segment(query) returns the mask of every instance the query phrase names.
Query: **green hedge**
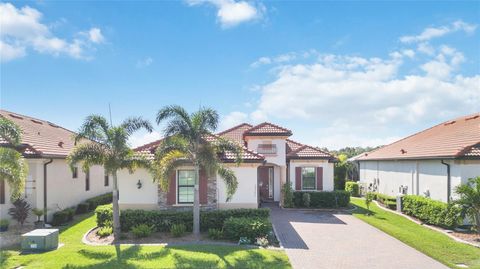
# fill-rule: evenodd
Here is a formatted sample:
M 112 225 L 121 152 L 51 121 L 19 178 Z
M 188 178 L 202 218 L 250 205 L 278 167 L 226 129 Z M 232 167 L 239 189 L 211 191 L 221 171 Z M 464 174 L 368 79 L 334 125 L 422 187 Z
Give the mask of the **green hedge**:
M 408 215 L 412 216 L 421 220 L 428 224 L 430 224 L 442 227 L 451 229 L 456 227 L 459 223 L 461 219 L 461 210 L 459 207 L 439 201 L 434 200 L 425 197 L 413 195 L 407 195 L 402 197 L 402 212 Z
M 359 186 L 358 182 L 348 181 L 345 184 L 345 191 L 347 191 L 351 196 L 355 197 L 359 197 L 360 195 L 359 190 Z
M 263 218 L 241 217 L 239 218 L 235 217 L 231 217 L 226 219 L 223 226 L 224 236 L 228 239 L 237 241 L 242 237 L 246 237 L 253 242 L 255 241 L 257 237 L 266 237 L 272 230 L 272 226 L 270 222 L 267 218 Z
M 396 197 L 383 194 L 379 193 L 375 193 L 374 196 L 377 201 L 387 207 L 393 210 L 396 210 Z
M 104 227 L 107 225 L 105 224 L 112 223 L 113 221 L 113 213 L 112 206 L 110 203 L 109 205 L 105 205 L 99 206 L 95 209 L 95 213 L 96 217 L 97 227 Z
M 175 224 L 185 224 L 187 231 L 192 231 L 193 223 L 193 218 L 192 211 L 174 211 L 170 210 L 160 211 L 132 210 L 126 210 L 121 212 L 120 219 L 122 231 L 129 231 L 134 226 L 140 224 L 154 225 L 156 231 L 163 232 L 169 232 L 172 225 Z M 220 229 L 222 228 L 225 220 L 231 217 L 244 217 L 269 218 L 269 209 L 232 209 L 230 210 L 224 210 L 202 211 L 200 212 L 201 227 L 202 231 L 206 231 L 211 228 Z
M 95 210 L 98 206 L 102 205 L 111 204 L 113 199 L 112 197 L 112 193 L 110 192 L 111 193 L 106 193 L 102 195 L 91 198 L 86 200 L 85 203 L 87 203 L 89 206 L 89 210 L 91 211 Z
M 55 212 L 52 219 L 51 224 L 55 226 L 61 225 L 66 223 L 72 220 L 75 214 L 75 209 L 73 208 L 67 208 L 60 211 Z
M 350 194 L 346 191 L 326 191 L 316 192 L 314 191 L 310 192 L 300 191 L 296 191 L 292 194 L 294 194 L 294 203 L 295 207 L 307 207 L 304 205 L 303 194 L 308 192 L 310 195 L 310 203 L 309 208 L 327 208 L 348 207 L 350 200 Z

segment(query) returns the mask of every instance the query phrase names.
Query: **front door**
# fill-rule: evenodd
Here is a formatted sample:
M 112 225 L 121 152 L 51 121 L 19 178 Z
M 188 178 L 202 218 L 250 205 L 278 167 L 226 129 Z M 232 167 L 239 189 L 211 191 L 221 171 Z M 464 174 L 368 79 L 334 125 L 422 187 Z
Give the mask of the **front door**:
M 258 168 L 258 180 L 260 195 L 260 200 L 263 201 L 273 201 L 274 195 L 273 196 L 274 190 L 274 168 L 270 166 L 262 166 Z

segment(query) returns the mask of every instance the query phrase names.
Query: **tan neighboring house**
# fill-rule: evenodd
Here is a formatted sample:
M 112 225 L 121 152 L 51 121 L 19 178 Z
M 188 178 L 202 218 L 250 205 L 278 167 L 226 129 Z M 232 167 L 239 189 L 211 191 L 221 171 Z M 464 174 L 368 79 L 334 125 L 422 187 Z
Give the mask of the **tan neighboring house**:
M 24 197 L 30 204 L 32 208 L 48 208 L 48 222 L 54 212 L 68 207 L 75 206 L 86 199 L 112 191 L 111 179 L 104 172 L 103 168 L 99 166 L 93 166 L 88 173 L 84 173 L 81 168 L 77 168 L 72 172 L 65 159 L 74 147 L 73 137 L 75 133 L 50 122 L 3 110 L 0 110 L 0 116 L 10 120 L 17 124 L 23 131 L 20 149 L 28 162 L 29 172 L 26 182 Z M 0 219 L 9 219 L 8 210 L 12 205 L 10 201 L 10 192 L 8 184 L 0 181 Z M 4 143 L 0 142 L 0 146 L 9 146 Z
M 294 189 L 306 191 L 333 191 L 333 170 L 335 158 L 331 155 L 314 147 L 293 141 L 288 138 L 292 135 L 291 130 L 266 122 L 255 126 L 244 123 L 207 138 L 213 140 L 220 136 L 234 141 L 243 146 L 243 162 L 240 166 L 236 166 L 233 154 L 226 152 L 221 157 L 222 162 L 234 171 L 238 180 L 238 189 L 230 201 L 226 203 L 226 187 L 219 175 L 214 175 L 209 178 L 202 170 L 199 181 L 200 201 L 202 208 L 257 208 L 261 202 L 279 202 L 281 198 L 281 187 L 286 182 L 290 182 Z M 165 209 L 189 207 L 193 204 L 194 171 L 192 166 L 186 165 L 177 170 L 170 178 L 168 193 L 161 191 L 146 170 L 140 169 L 131 174 L 124 170 L 119 173 L 119 203 L 121 208 L 156 209 Z M 162 141 L 158 140 L 134 149 L 151 156 Z
M 388 195 L 396 195 L 400 193 L 420 195 L 429 197 L 446 202 L 455 197 L 455 188 L 459 185 L 466 182 L 469 178 L 480 176 L 480 112 L 444 122 L 368 153 L 356 156 L 355 161 L 359 163 L 360 182 L 377 189 L 377 191 Z

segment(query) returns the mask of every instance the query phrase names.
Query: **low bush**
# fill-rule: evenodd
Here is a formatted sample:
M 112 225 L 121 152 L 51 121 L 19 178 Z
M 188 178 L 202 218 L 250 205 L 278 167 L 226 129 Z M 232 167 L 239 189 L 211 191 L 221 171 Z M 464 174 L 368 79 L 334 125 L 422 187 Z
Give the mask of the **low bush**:
M 209 228 L 211 229 L 208 229 L 208 238 L 215 240 L 219 240 L 223 238 L 224 235 L 222 230 L 213 228 Z
M 461 208 L 456 206 L 439 201 L 434 200 L 425 197 L 413 195 L 407 195 L 402 197 L 402 211 L 406 214 L 417 218 L 425 222 L 425 223 L 451 229 L 456 227 L 459 223 L 461 218 Z
M 303 205 L 308 208 L 309 206 L 310 208 L 310 193 L 306 192 L 304 194 L 303 192 L 302 199 Z
M 186 228 L 184 224 L 174 224 L 171 226 L 170 233 L 175 237 L 179 237 L 183 236 L 186 232 Z
M 313 208 L 327 208 L 348 207 L 350 200 L 350 194 L 346 191 L 331 191 L 309 192 L 297 191 L 293 193 L 294 195 L 294 203 L 295 207 L 306 207 L 303 200 L 303 193 L 309 193 L 310 197 L 310 202 L 309 206 Z
M 105 227 L 111 223 L 113 222 L 113 214 L 112 205 L 101 205 L 103 206 L 98 206 L 95 211 L 96 218 L 96 222 L 98 227 Z
M 358 182 L 348 181 L 345 184 L 345 191 L 347 191 L 350 195 L 355 197 L 359 197 L 359 186 Z
M 85 202 L 83 203 L 81 203 L 77 205 L 76 210 L 76 214 L 80 214 L 87 213 L 89 210 L 89 204 Z
M 227 239 L 234 240 L 238 240 L 243 237 L 248 238 L 251 242 L 255 241 L 259 237 L 263 237 L 267 236 L 272 229 L 272 225 L 268 219 L 255 218 L 243 217 L 238 218 L 234 217 L 229 217 L 224 223 L 224 234 Z
M 186 228 L 186 231 L 192 231 L 193 225 L 193 216 L 191 211 L 173 211 L 169 210 L 161 211 L 131 210 L 126 210 L 121 212 L 120 219 L 122 231 L 129 231 L 134 225 L 141 224 L 154 225 L 156 231 L 163 232 L 170 232 L 170 227 L 174 224 L 184 224 Z M 269 218 L 269 209 L 232 209 L 230 210 L 201 211 L 200 214 L 201 227 L 202 231 L 208 231 L 209 228 L 222 229 L 224 221 L 230 217 L 244 217 Z
M 5 219 L 1 219 L 3 220 L 0 220 L 0 232 L 7 231 L 10 224 L 9 220 Z
M 283 200 L 283 204 L 282 206 L 286 208 L 290 208 L 294 207 L 293 198 L 293 190 L 291 184 L 292 183 L 286 182 L 288 183 L 284 183 L 284 184 L 282 187 Z
M 98 206 L 112 203 L 112 193 L 105 193 L 105 194 L 88 199 L 84 202 L 87 203 L 89 206 L 89 210 L 91 211 L 95 210 Z
M 268 238 L 266 237 L 260 237 L 256 238 L 255 244 L 262 247 L 267 247 L 269 244 Z
M 69 208 L 63 210 L 66 211 L 67 217 L 67 221 L 69 221 L 73 220 L 73 219 L 75 215 L 75 208 L 73 207 Z
M 152 225 L 140 224 L 132 227 L 131 231 L 134 235 L 134 236 L 138 238 L 147 237 L 152 234 L 155 230 L 155 227 Z
M 60 210 L 62 211 L 58 211 L 54 213 L 53 212 L 52 225 L 57 226 L 61 225 L 67 222 L 68 222 L 69 218 L 69 212 L 66 211 L 68 210 Z
M 392 210 L 396 210 L 396 197 L 383 194 L 379 193 L 375 193 L 374 196 L 375 200 L 377 201 L 386 207 L 392 209 Z
M 102 227 L 97 231 L 97 235 L 100 237 L 106 237 L 112 234 L 113 232 L 113 228 L 110 226 L 104 226 L 106 227 Z

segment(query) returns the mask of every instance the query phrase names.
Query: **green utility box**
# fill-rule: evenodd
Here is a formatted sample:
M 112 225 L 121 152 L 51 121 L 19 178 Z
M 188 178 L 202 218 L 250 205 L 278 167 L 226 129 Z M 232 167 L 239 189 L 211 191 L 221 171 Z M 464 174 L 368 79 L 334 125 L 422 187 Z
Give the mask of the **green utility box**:
M 22 241 L 21 246 L 23 251 L 43 251 L 57 249 L 58 245 L 58 241 L 59 231 L 58 229 L 38 229 L 31 231 L 22 235 Z

